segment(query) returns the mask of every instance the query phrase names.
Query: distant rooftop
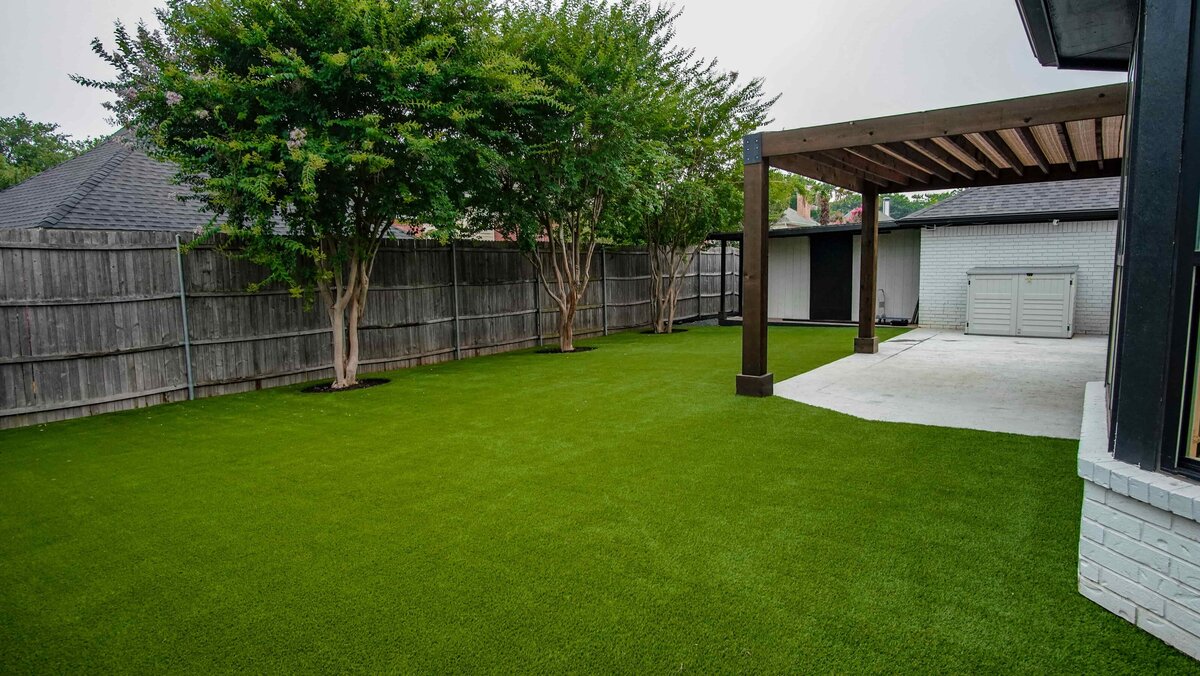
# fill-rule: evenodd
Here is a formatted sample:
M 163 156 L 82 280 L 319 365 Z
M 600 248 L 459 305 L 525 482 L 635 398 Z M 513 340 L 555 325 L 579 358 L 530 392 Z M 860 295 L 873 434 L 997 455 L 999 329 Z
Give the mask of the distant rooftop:
M 808 227 L 813 227 L 821 225 L 809 216 L 801 213 L 794 208 L 788 207 L 781 216 L 772 223 L 770 227 L 775 228 Z
M 1004 221 L 1011 222 L 1027 217 L 1039 220 L 1062 219 L 1115 218 L 1119 203 L 1120 177 L 1103 178 L 970 188 L 940 202 L 897 220 L 900 225 L 947 224 L 987 221 L 991 222 Z
M 201 211 L 199 203 L 180 201 L 179 197 L 190 194 L 188 188 L 172 183 L 176 167 L 153 159 L 134 147 L 131 133 L 122 130 L 91 150 L 0 192 L 0 228 L 48 228 L 191 231 L 208 223 L 212 216 Z

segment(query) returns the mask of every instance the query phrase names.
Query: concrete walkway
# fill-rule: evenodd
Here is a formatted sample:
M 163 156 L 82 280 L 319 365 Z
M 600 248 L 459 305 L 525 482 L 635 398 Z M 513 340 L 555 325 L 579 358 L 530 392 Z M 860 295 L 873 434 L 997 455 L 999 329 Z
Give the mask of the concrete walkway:
M 1070 339 L 1057 339 L 975 336 L 949 331 L 917 329 L 880 344 L 878 355 L 853 355 L 776 384 L 775 395 L 868 419 L 1075 439 L 1079 437 L 1085 383 L 1104 379 L 1107 338 L 1103 336 L 1080 336 Z

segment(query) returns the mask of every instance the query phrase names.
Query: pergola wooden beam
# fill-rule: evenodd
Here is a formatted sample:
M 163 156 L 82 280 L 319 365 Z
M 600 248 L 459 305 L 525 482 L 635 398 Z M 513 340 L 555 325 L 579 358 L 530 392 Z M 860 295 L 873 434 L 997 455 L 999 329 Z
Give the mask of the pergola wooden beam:
M 1072 147 L 1069 136 L 1066 130 L 1065 126 L 1061 121 L 1054 125 L 1065 155 L 1067 163 L 1073 173 L 1077 170 L 1077 166 L 1075 153 Z
M 995 178 L 984 172 L 979 172 L 971 182 L 970 187 L 978 187 L 1016 184 L 1046 181 L 1071 180 L 1119 176 L 1121 164 L 1120 160 L 1106 161 L 1102 169 L 1094 162 L 1078 164 L 1074 172 L 1067 165 L 1059 164 L 1051 166 L 1048 173 L 1026 171 L 1024 175 L 1019 175 L 1010 169 L 1005 168 L 997 171 Z M 937 190 L 963 188 L 962 178 L 955 176 L 950 182 L 934 178 L 927 184 L 920 186 L 919 190 Z M 893 187 L 880 192 L 900 191 Z M 908 187 L 904 190 L 911 190 L 914 188 Z
M 770 159 L 771 166 L 811 178 L 856 192 L 860 192 L 863 188 L 864 180 L 852 173 L 843 171 L 818 162 L 810 157 L 799 155 L 790 155 Z
M 1058 122 L 1066 120 L 1124 115 L 1126 111 L 1127 84 L 1106 86 L 921 112 L 793 130 L 764 132 L 762 139 L 763 156 L 774 156 L 880 143 L 930 138 L 936 136 L 955 136 L 967 133 Z
M 899 173 L 876 165 L 859 157 L 841 150 L 818 151 L 809 155 L 819 161 L 843 170 L 859 173 L 867 180 L 879 186 L 886 186 L 893 182 L 904 183 L 909 179 Z
M 1049 174 L 1049 163 L 1044 152 L 1027 127 L 1017 127 L 1015 129 L 1017 136 L 1025 148 L 1027 153 L 1034 159 L 1036 166 L 1045 174 Z
M 914 180 L 920 183 L 927 183 L 931 172 L 912 167 L 909 163 L 895 158 L 882 151 L 877 149 L 873 146 L 861 146 L 844 149 L 847 152 L 855 155 L 866 161 L 890 170 L 901 176 L 901 183 L 905 180 Z
M 1024 164 L 1016 155 L 1007 142 L 995 131 L 981 132 L 979 136 L 992 146 L 1004 161 L 1019 175 L 1024 175 Z
M 886 153 L 931 176 L 947 181 L 951 180 L 950 171 L 934 160 L 917 151 L 905 144 L 878 144 L 872 146 Z
M 929 139 L 920 139 L 906 142 L 907 145 L 948 169 L 968 179 L 973 179 L 975 175 L 974 168 L 962 162 Z
M 975 169 L 984 171 L 994 178 L 998 176 L 999 167 L 977 149 L 973 150 L 966 147 L 956 139 L 951 137 L 935 137 L 933 141 L 960 161 Z

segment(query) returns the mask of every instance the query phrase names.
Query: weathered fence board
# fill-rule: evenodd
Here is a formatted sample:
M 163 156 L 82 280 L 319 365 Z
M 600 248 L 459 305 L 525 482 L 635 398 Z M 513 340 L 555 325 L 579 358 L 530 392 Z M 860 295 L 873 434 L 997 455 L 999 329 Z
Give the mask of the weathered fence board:
M 171 233 L 132 231 L 0 230 L 0 429 L 187 399 L 187 377 L 175 237 Z M 538 280 L 531 262 L 511 243 L 464 241 L 448 246 L 426 241 L 397 241 L 382 248 L 374 268 L 361 337 L 362 373 L 524 348 L 553 341 L 557 335 L 558 309 Z M 277 287 L 250 294 L 246 288 L 263 277 L 263 270 L 248 262 L 228 258 L 213 246 L 198 246 L 182 258 L 195 396 L 202 397 L 312 380 L 330 376 L 330 333 L 325 314 Z M 644 250 L 616 246 L 595 252 L 591 282 L 576 316 L 576 336 L 584 337 L 650 325 L 653 316 L 648 255 Z M 720 252 L 715 247 L 693 258 L 681 287 L 678 321 L 717 315 L 720 303 Z M 737 308 L 738 252 L 731 248 L 726 259 L 726 310 Z

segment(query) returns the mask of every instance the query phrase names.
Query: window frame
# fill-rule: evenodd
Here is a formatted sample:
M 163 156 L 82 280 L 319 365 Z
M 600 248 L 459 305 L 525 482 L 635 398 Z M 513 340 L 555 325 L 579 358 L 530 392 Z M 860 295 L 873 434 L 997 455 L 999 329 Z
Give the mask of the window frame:
M 1200 407 L 1200 394 L 1197 390 L 1197 378 L 1200 374 L 1200 359 L 1197 354 L 1200 344 L 1200 57 L 1194 48 L 1190 52 L 1188 67 L 1188 85 L 1184 100 L 1184 127 L 1179 188 L 1176 205 L 1176 262 L 1172 287 L 1171 316 L 1177 319 L 1168 324 L 1170 347 L 1165 383 L 1162 451 L 1160 455 L 1160 469 L 1200 481 L 1200 458 L 1188 457 L 1193 430 L 1192 424 Z M 1193 47 L 1200 45 L 1200 23 L 1193 17 L 1191 39 Z

